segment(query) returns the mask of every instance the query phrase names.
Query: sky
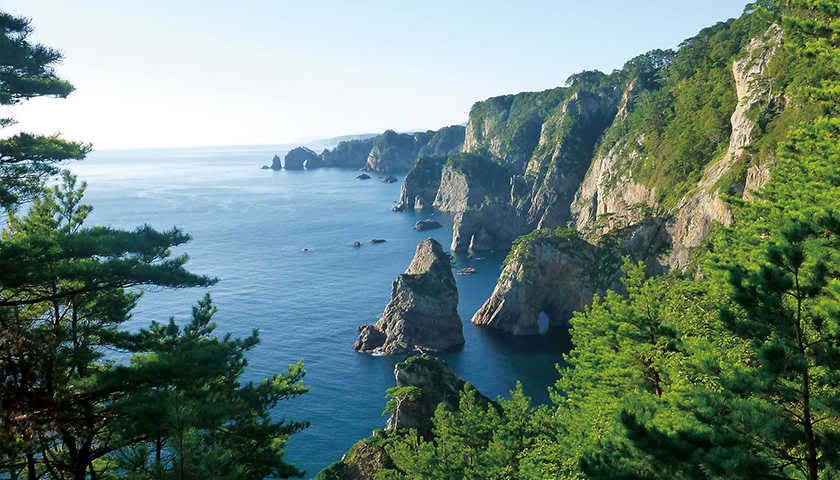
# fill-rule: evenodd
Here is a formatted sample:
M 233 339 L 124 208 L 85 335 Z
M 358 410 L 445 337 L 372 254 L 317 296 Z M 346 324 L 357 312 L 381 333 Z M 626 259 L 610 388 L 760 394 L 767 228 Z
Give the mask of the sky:
M 19 106 L 5 108 L 19 123 L 0 132 L 3 137 L 18 131 L 46 134 L 60 133 L 67 139 L 92 142 L 96 149 L 278 144 L 353 134 L 425 130 L 466 122 L 471 105 L 485 98 L 524 91 L 539 91 L 563 85 L 569 75 L 584 70 L 613 71 L 631 58 L 655 48 L 674 48 L 703 28 L 742 14 L 745 2 L 737 0 L 509 0 L 430 0 L 426 1 L 382 0 L 329 1 L 313 0 L 142 0 L 0 0 L 1 10 L 30 18 L 35 31 L 29 40 L 61 49 L 66 57 L 56 71 L 77 88 L 68 99 L 34 99 Z

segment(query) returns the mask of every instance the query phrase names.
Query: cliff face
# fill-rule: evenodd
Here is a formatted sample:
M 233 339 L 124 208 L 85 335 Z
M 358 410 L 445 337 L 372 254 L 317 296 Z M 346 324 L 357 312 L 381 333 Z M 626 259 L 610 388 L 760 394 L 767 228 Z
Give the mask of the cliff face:
M 422 156 L 417 159 L 405 178 L 401 188 L 400 198 L 398 204 L 398 209 L 426 209 L 432 207 L 432 202 L 435 198 L 440 187 L 442 169 L 447 158 L 439 156 Z
M 778 104 L 783 110 L 785 101 L 784 96 L 772 96 L 769 79 L 764 76 L 769 62 L 782 42 L 782 30 L 774 26 L 764 35 L 751 41 L 745 48 L 745 57 L 736 60 L 732 66 L 738 102 L 730 118 L 732 131 L 727 149 L 723 157 L 706 168 L 702 179 L 690 193 L 684 197 L 675 210 L 673 219 L 669 223 L 669 233 L 673 239 L 674 246 L 669 263 L 676 268 L 682 268 L 690 262 L 690 249 L 699 245 L 716 222 L 727 226 L 731 225 L 734 218 L 727 203 L 722 199 L 718 184 L 747 153 L 743 149 L 752 142 L 759 127 L 747 114 L 750 110 L 764 102 L 768 104 Z M 749 186 L 739 186 L 742 192 L 745 188 L 756 191 L 764 185 L 757 174 Z
M 472 156 L 463 158 L 458 169 L 445 164 L 440 168 L 440 181 L 426 180 L 421 188 L 409 174 L 400 202 L 408 208 L 416 203 L 418 194 L 427 200 L 435 186 L 434 208 L 455 213 L 453 251 L 509 249 L 515 239 L 536 229 L 572 225 L 592 239 L 614 229 L 628 227 L 654 215 L 666 219 L 674 247 L 668 263 L 679 269 L 688 263 L 690 249 L 697 246 L 715 222 L 727 224 L 733 219 L 720 194 L 758 189 L 770 171 L 765 160 L 748 159 L 744 149 L 756 136 L 755 110 L 782 112 L 787 101 L 782 93 L 771 93 L 767 70 L 781 42 L 780 28 L 762 26 L 760 20 L 747 16 L 703 30 L 697 37 L 685 41 L 680 52 L 653 51 L 629 61 L 624 69 L 607 76 L 599 72 L 584 72 L 571 77 L 567 87 L 491 98 L 473 106 L 461 151 Z M 506 178 L 487 190 L 481 175 L 467 172 L 494 172 L 501 167 Z
M 320 166 L 320 158 L 311 150 L 305 147 L 298 147 L 288 152 L 284 158 L 283 164 L 285 169 L 290 170 L 302 170 L 306 166 L 309 168 Z M 311 166 L 307 165 L 312 161 L 316 162 Z
M 635 261 L 647 260 L 649 274 L 661 274 L 666 270 L 656 259 L 669 247 L 669 242 L 662 219 L 651 219 L 613 233 L 608 243 L 594 244 L 585 241 L 573 230 L 538 230 L 518 240 L 507 260 L 500 279 L 491 296 L 471 319 L 474 324 L 498 329 L 514 335 L 529 335 L 539 333 L 539 314 L 545 312 L 550 327 L 565 325 L 575 311 L 580 311 L 591 302 L 594 294 L 604 294 L 607 290 L 622 291 L 620 266 L 622 257 L 626 256 Z
M 399 275 L 393 286 L 390 301 L 381 317 L 375 325 L 366 325 L 359 328 L 360 334 L 354 348 L 361 351 L 377 350 L 390 354 L 418 351 L 441 351 L 461 346 L 464 342 L 462 322 L 457 312 L 458 293 L 450 262 L 441 245 L 431 237 L 418 245 L 414 259 L 404 274 Z
M 399 134 L 392 130 L 389 130 L 374 139 L 373 147 L 368 156 L 364 169 L 368 171 L 385 172 L 398 172 L 407 171 L 411 168 L 414 161 L 419 150 L 415 136 L 407 134 Z
M 646 187 L 633 178 L 628 167 L 641 161 L 645 143 L 645 136 L 622 140 L 594 159 L 592 168 L 575 195 L 572 210 L 578 229 L 595 226 L 598 219 L 605 219 L 598 225 L 599 233 L 638 222 L 654 211 L 669 217 L 668 232 L 674 244 L 668 262 L 673 268 L 682 268 L 690 262 L 690 249 L 699 245 L 715 223 L 731 225 L 733 218 L 730 210 L 720 193 L 739 193 L 759 189 L 768 177 L 767 165 L 754 165 L 743 183 L 732 186 L 736 191 L 722 191 L 721 182 L 733 173 L 749 154 L 744 148 L 752 142 L 759 127 L 747 114 L 757 107 L 783 109 L 786 101 L 783 95 L 771 95 L 770 80 L 765 74 L 769 63 L 781 44 L 781 29 L 774 26 L 760 36 L 753 39 L 744 47 L 742 55 L 732 62 L 731 73 L 737 98 L 734 109 L 728 120 L 731 132 L 727 147 L 719 159 L 712 161 L 703 169 L 701 177 L 674 207 L 668 208 L 656 200 L 661 196 L 655 187 Z M 625 93 L 624 106 L 632 95 L 632 91 Z
M 562 106 L 566 116 L 551 116 L 543 125 L 540 141 L 523 176 L 512 175 L 511 206 L 528 229 L 567 224 L 574 225 L 579 236 L 560 239 L 534 233 L 519 240 L 492 296 L 472 319 L 473 323 L 497 328 L 515 334 L 535 334 L 540 311 L 546 313 L 552 326 L 563 322 L 606 288 L 622 290 L 616 254 L 647 262 L 656 271 L 686 267 L 691 262 L 691 249 L 698 246 L 716 222 L 728 226 L 735 220 L 722 194 L 749 196 L 767 181 L 773 156 L 759 157 L 755 142 L 764 141 L 784 114 L 789 103 L 783 91 L 773 91 L 772 64 L 782 42 L 782 29 L 772 26 L 759 35 L 743 40 L 743 46 L 735 50 L 728 67 L 718 66 L 716 88 L 722 98 L 708 100 L 713 106 L 697 112 L 680 112 L 681 103 L 697 100 L 683 98 L 709 88 L 700 70 L 670 85 L 653 85 L 641 75 L 628 83 L 621 94 L 594 96 L 577 93 Z M 454 231 L 470 228 L 472 213 L 467 208 Z M 468 137 L 464 147 L 481 148 L 480 136 Z M 737 21 L 710 31 L 738 30 Z M 664 104 L 672 111 L 650 111 L 651 104 Z M 703 135 L 691 129 L 704 116 Z M 545 133 L 555 127 L 563 134 L 553 139 Z M 516 224 L 509 216 L 498 216 L 507 225 Z M 699 146 L 697 151 L 683 149 L 685 144 Z M 665 68 L 679 58 L 671 54 Z M 695 42 L 712 42 L 701 35 Z M 659 157 L 664 152 L 674 152 L 672 157 Z M 571 108 L 572 101 L 580 102 L 578 108 Z
M 319 155 L 325 166 L 357 169 L 361 169 L 365 166 L 368 156 L 373 147 L 374 137 L 362 140 L 341 141 L 336 147 L 331 150 L 326 149 Z
M 458 152 L 463 144 L 465 127 L 456 125 L 442 128 L 436 131 L 431 130 L 412 134 L 401 134 L 389 130 L 380 135 L 369 138 L 342 141 L 332 149 L 324 149 L 319 155 L 304 147 L 299 147 L 291 151 L 292 157 L 287 161 L 288 169 L 301 169 L 305 165 L 307 169 L 323 167 L 333 167 L 359 169 L 380 172 L 404 172 L 410 170 L 418 156 L 439 156 L 446 157 Z M 279 158 L 276 158 L 271 168 L 279 169 Z
M 464 127 L 452 126 L 435 131 L 418 132 L 413 134 L 400 134 L 390 130 L 379 136 L 374 138 L 373 146 L 367 158 L 364 169 L 369 171 L 384 172 L 405 172 L 410 170 L 419 156 L 447 156 L 458 151 L 463 142 L 464 134 Z

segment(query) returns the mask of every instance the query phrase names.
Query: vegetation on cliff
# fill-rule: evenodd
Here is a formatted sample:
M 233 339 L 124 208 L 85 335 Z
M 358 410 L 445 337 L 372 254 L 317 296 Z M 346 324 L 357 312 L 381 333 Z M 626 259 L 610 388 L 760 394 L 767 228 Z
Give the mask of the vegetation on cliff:
M 440 412 L 434 416 L 434 434 L 424 437 L 410 432 L 384 448 L 393 456 L 396 467 L 380 472 L 381 478 L 410 479 L 438 478 L 745 479 L 834 479 L 840 471 L 838 436 L 840 351 L 836 345 L 840 329 L 840 225 L 839 124 L 837 91 L 840 62 L 836 1 L 790 1 L 779 7 L 766 3 L 761 13 L 784 26 L 786 56 L 792 69 L 811 64 L 818 79 L 787 81 L 803 104 L 817 109 L 798 118 L 816 117 L 786 130 L 773 151 L 777 165 L 764 189 L 753 202 L 736 201 L 732 210 L 738 222 L 717 230 L 696 262 L 704 274 L 691 279 L 679 273 L 646 279 L 643 263 L 624 262 L 626 294 L 608 293 L 572 319 L 573 350 L 552 394 L 553 406 L 534 406 L 518 391 L 502 403 L 503 413 L 474 407 L 469 393 L 463 393 L 459 414 Z M 539 231 L 529 240 L 564 241 L 564 232 Z M 710 39 L 738 25 L 724 24 L 705 32 Z M 681 161 L 670 165 L 689 176 L 697 167 Z M 514 258 L 526 251 L 528 238 L 514 248 Z

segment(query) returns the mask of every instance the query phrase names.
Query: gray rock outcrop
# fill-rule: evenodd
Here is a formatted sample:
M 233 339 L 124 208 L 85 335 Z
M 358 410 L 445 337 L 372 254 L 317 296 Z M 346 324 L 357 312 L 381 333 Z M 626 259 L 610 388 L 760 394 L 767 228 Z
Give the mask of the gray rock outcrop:
M 333 150 L 325 149 L 319 156 L 324 165 L 328 167 L 336 167 L 356 169 L 360 169 L 364 167 L 371 150 L 373 149 L 374 138 L 341 141 Z
M 364 169 L 369 171 L 384 172 L 406 172 L 411 169 L 413 163 L 416 157 L 417 151 L 416 144 L 414 136 L 407 134 L 401 134 L 391 130 L 389 130 L 374 139 L 374 143 L 366 162 Z
M 597 260 L 596 247 L 580 239 L 568 239 L 554 241 L 549 237 L 519 244 L 513 253 L 515 260 L 506 265 L 492 295 L 472 318 L 472 323 L 493 328 L 516 335 L 529 335 L 539 333 L 538 319 L 541 312 L 546 312 L 551 327 L 561 325 L 569 319 L 574 311 L 582 309 L 591 302 L 593 295 L 600 290 L 589 276 Z
M 319 157 L 311 150 L 305 147 L 297 147 L 287 153 L 284 159 L 284 168 L 288 170 L 300 170 L 304 169 L 305 164 L 311 160 L 320 161 Z
M 442 404 L 448 411 L 458 411 L 461 393 L 468 384 L 459 376 L 442 360 L 430 357 L 410 357 L 405 361 L 396 365 L 394 371 L 397 386 L 402 388 L 406 386 L 420 388 L 420 394 L 416 400 L 406 400 L 399 405 L 399 411 L 392 414 L 386 421 L 387 429 L 398 427 L 415 429 L 422 435 L 428 436 L 432 431 L 432 418 L 438 405 Z M 476 392 L 476 400 L 486 406 L 496 404 L 479 392 Z
M 690 250 L 701 243 L 716 222 L 729 227 L 735 219 L 727 203 L 721 197 L 721 192 L 714 187 L 723 177 L 731 172 L 734 166 L 746 153 L 744 149 L 754 138 L 759 127 L 756 122 L 748 118 L 748 110 L 760 103 L 779 104 L 779 108 L 783 108 L 784 98 L 772 98 L 770 81 L 763 77 L 770 60 L 782 43 L 782 30 L 774 25 L 764 36 L 753 39 L 744 49 L 746 56 L 733 62 L 732 71 L 735 81 L 738 103 L 730 119 L 732 129 L 728 148 L 723 158 L 705 168 L 703 177 L 694 190 L 688 194 L 676 208 L 674 218 L 669 225 L 669 232 L 674 240 L 674 247 L 670 257 L 670 264 L 678 269 L 687 266 L 691 257 Z M 755 175 L 749 189 L 756 190 L 763 186 L 760 175 Z M 762 166 L 755 166 L 759 172 Z
M 282 162 L 279 156 L 278 155 L 274 155 L 270 168 L 274 170 L 278 170 L 282 169 Z
M 667 269 L 656 260 L 669 246 L 663 219 L 654 218 L 614 233 L 615 244 L 603 247 L 589 243 L 570 231 L 537 230 L 517 243 L 491 296 L 472 318 L 472 323 L 493 328 L 515 335 L 530 335 L 539 333 L 539 315 L 543 312 L 548 316 L 549 327 L 565 325 L 575 311 L 581 311 L 591 302 L 594 294 L 603 294 L 606 290 L 623 291 L 621 265 L 621 257 L 626 256 L 635 261 L 642 259 L 649 261 L 647 266 L 649 274 L 662 274 Z
M 414 210 L 433 210 L 433 204 L 424 197 L 420 195 L 416 195 L 414 203 Z
M 421 220 L 416 223 L 413 229 L 418 231 L 422 231 L 441 228 L 444 226 L 437 221 L 429 219 L 425 220 Z
M 413 134 L 397 133 L 390 129 L 374 139 L 373 146 L 368 156 L 364 169 L 369 171 L 386 172 L 407 172 L 412 168 L 418 156 L 447 156 L 457 152 L 463 143 L 465 128 L 460 126 L 451 126 L 435 131 L 417 132 Z
M 353 348 L 363 351 L 375 350 L 390 354 L 418 351 L 444 351 L 463 345 L 464 341 L 462 322 L 457 312 L 458 298 L 457 287 L 452 273 L 450 260 L 439 243 L 429 237 L 418 245 L 414 258 L 405 273 L 401 274 L 393 284 L 390 301 L 381 317 L 375 324 L 359 327 L 360 336 Z
M 404 209 L 430 209 L 440 187 L 441 179 L 441 173 L 443 166 L 446 161 L 445 157 L 418 157 L 413 166 L 406 176 L 402 184 L 400 197 L 398 205 Z

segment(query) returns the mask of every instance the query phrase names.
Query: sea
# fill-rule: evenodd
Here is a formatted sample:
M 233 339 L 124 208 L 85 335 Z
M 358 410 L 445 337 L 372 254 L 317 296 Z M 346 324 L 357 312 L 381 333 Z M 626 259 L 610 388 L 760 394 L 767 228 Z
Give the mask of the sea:
M 303 359 L 309 392 L 295 399 L 282 401 L 272 413 L 275 418 L 310 422 L 310 427 L 290 438 L 285 459 L 305 470 L 307 479 L 339 459 L 357 441 L 384 427 L 385 390 L 395 385 L 394 368 L 406 356 L 374 356 L 353 350 L 359 325 L 375 323 L 388 303 L 393 280 L 409 266 L 418 243 L 431 235 L 448 251 L 452 236 L 452 215 L 439 212 L 394 212 L 404 174 L 397 183 L 383 183 L 377 173 L 368 180 L 357 180 L 358 171 L 335 168 L 295 171 L 261 169 L 276 154 L 282 158 L 293 145 L 94 151 L 83 161 L 66 165 L 87 184 L 84 200 L 95 207 L 87 223 L 131 230 L 146 223 L 158 229 L 179 228 L 192 236 L 191 242 L 172 250 L 173 255 L 188 254 L 190 271 L 219 278 L 212 287 L 174 290 L 148 289 L 124 328 L 135 330 L 173 318 L 181 325 L 189 321 L 192 307 L 208 291 L 217 305 L 217 333 L 245 336 L 258 329 L 261 342 L 249 355 L 245 381 L 260 381 Z M 474 253 L 454 253 L 454 268 L 475 267 L 476 275 L 456 275 L 466 345 L 461 350 L 440 355 L 458 374 L 488 396 L 506 398 L 519 381 L 535 403 L 550 403 L 548 389 L 560 377 L 556 368 L 571 345 L 564 329 L 546 329 L 544 317 L 540 336 L 514 337 L 471 325 L 470 319 L 493 292 L 507 251 Z M 412 229 L 417 220 L 436 219 L 444 228 L 420 232 Z M 371 239 L 385 239 L 384 243 L 371 244 Z M 320 149 L 328 144 L 311 144 Z

